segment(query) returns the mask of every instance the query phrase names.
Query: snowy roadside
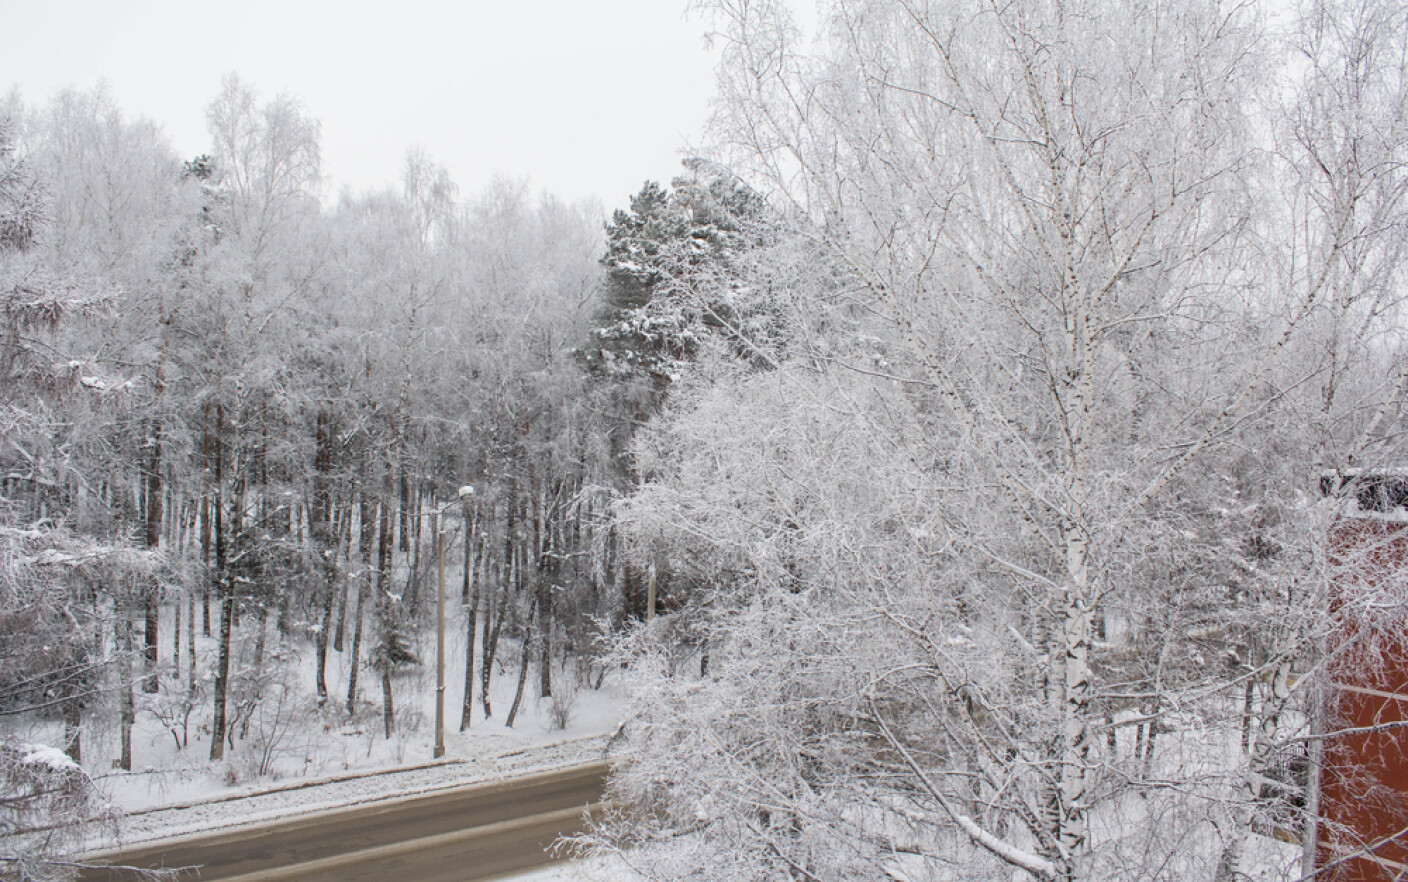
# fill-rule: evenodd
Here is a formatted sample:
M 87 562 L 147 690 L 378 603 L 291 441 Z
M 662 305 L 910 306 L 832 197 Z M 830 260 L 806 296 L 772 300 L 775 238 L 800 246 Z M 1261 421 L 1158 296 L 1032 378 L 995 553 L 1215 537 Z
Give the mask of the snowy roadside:
M 608 736 L 595 735 L 463 759 L 449 759 L 408 767 L 345 774 L 300 782 L 282 787 L 236 793 L 131 812 L 124 817 L 117 828 L 95 831 L 86 844 L 89 851 L 204 833 L 230 827 L 270 821 L 391 798 L 427 793 L 468 784 L 495 781 L 523 774 L 602 759 Z
M 500 882 L 643 882 L 643 878 L 618 858 L 610 856 L 588 858 L 552 866 L 505 878 Z

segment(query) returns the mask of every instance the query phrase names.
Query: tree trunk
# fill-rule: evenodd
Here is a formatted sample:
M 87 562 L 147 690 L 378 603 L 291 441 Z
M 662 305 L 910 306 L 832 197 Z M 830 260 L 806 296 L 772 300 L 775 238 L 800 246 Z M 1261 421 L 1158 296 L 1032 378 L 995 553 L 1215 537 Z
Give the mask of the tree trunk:
M 331 629 L 337 591 L 336 568 L 335 561 L 326 561 L 325 594 L 320 627 L 316 641 L 316 685 L 317 701 L 319 705 L 325 704 L 328 697 L 328 690 L 326 682 L 326 672 L 329 643 L 329 633 Z
M 201 537 L 201 548 L 202 562 L 207 574 L 211 573 L 213 546 L 212 535 L 213 531 L 212 524 L 213 516 L 212 489 L 209 484 L 213 468 L 209 404 L 203 408 L 202 461 L 207 483 L 202 494 L 200 505 Z M 208 638 L 212 636 L 209 587 L 211 581 L 208 577 L 203 584 L 201 596 L 203 627 L 203 636 Z
M 345 625 L 347 613 L 347 602 L 350 589 L 350 582 L 342 579 L 338 584 L 335 599 L 336 606 L 333 618 L 335 628 L 332 645 L 334 651 L 340 653 L 344 651 L 345 641 Z
M 188 679 L 188 687 L 191 692 L 195 691 L 197 680 L 197 657 L 195 636 L 196 632 L 196 608 L 198 599 L 196 590 L 192 590 L 188 595 L 187 621 Z
M 1248 878 L 1243 868 L 1247 841 L 1251 835 L 1256 805 L 1261 797 L 1261 782 L 1265 780 L 1278 740 L 1281 713 L 1290 697 L 1291 663 L 1283 657 L 1272 670 L 1270 695 L 1264 695 L 1261 703 L 1260 724 L 1255 729 L 1238 828 L 1224 850 L 1219 861 L 1215 882 L 1232 882 Z
M 214 491 L 212 500 L 215 565 L 215 590 L 220 609 L 217 666 L 214 682 L 212 737 L 210 758 L 217 761 L 223 758 L 226 729 L 227 691 L 230 668 L 231 641 L 234 624 L 234 604 L 227 571 L 226 541 L 222 495 L 223 479 L 223 405 L 217 405 L 215 430 L 211 446 L 214 466 Z
M 552 693 L 551 660 L 551 639 L 552 635 L 551 602 L 547 590 L 540 589 L 542 597 L 539 603 L 540 608 L 544 610 L 543 614 L 539 616 L 539 696 L 544 697 L 551 697 Z
M 470 521 L 470 505 L 466 502 L 462 509 L 466 525 L 462 593 L 462 600 L 465 604 L 467 613 L 465 673 L 461 720 L 459 730 L 462 732 L 470 728 L 473 708 L 473 680 L 476 628 L 480 589 L 480 580 L 474 577 L 474 548 L 477 537 L 477 519 Z
M 399 504 L 398 509 L 400 533 L 400 552 L 409 553 L 411 536 L 410 486 L 404 454 L 398 455 L 399 463 L 398 474 Z
M 252 665 L 252 670 L 256 680 L 263 676 L 269 615 L 267 605 L 258 601 L 255 605 L 255 618 L 256 634 Z M 257 690 L 254 697 L 258 698 Z
M 135 721 L 135 698 L 128 657 L 132 650 L 132 622 L 125 617 L 120 624 L 122 636 L 122 645 L 121 652 L 123 660 L 120 665 L 122 683 L 120 687 L 120 716 L 121 742 L 119 768 L 130 772 L 133 767 L 133 753 L 132 738 Z
M 75 696 L 66 701 L 63 706 L 64 724 L 64 751 L 77 765 L 82 763 L 82 748 L 81 731 L 83 703 L 81 698 Z
M 172 635 L 172 657 L 173 663 L 172 680 L 180 681 L 180 667 L 181 659 L 180 652 L 182 624 L 181 620 L 182 608 L 181 598 L 177 596 L 173 608 Z
M 531 657 L 533 625 L 537 610 L 537 605 L 535 601 L 530 607 L 528 620 L 525 624 L 523 635 L 523 641 L 515 696 L 506 721 L 506 726 L 512 728 L 519 710 L 526 682 Z
M 551 663 L 552 647 L 553 603 L 552 592 L 559 576 L 556 516 L 551 512 L 558 507 L 555 503 L 550 506 L 547 498 L 542 498 L 535 516 L 536 550 L 536 571 L 539 636 L 539 696 L 552 697 Z
M 333 639 L 333 650 L 340 653 L 344 651 L 344 639 L 347 595 L 349 588 L 347 578 L 337 579 L 335 597 L 335 610 L 333 617 L 335 628 Z M 339 546 L 346 549 L 350 564 L 351 548 L 351 523 L 353 507 L 351 495 L 349 492 L 346 505 L 342 506 L 337 533 Z
M 1059 641 L 1053 678 L 1053 696 L 1058 700 L 1061 722 L 1055 787 L 1048 795 L 1052 837 L 1060 846 L 1051 856 L 1060 880 L 1080 878 L 1089 853 L 1089 798 L 1088 794 L 1092 741 L 1090 714 L 1093 673 L 1089 662 L 1092 634 L 1092 610 L 1087 607 L 1088 569 L 1088 540 L 1078 515 L 1063 525 L 1062 531 L 1066 554 L 1066 583 L 1060 596 L 1061 622 L 1056 636 Z M 1084 496 L 1077 480 L 1070 495 L 1078 500 Z
M 377 523 L 373 518 L 373 508 L 366 494 L 362 493 L 359 498 L 359 518 L 360 522 L 359 549 L 362 577 L 359 582 L 353 618 L 353 633 L 349 667 L 349 683 L 347 705 L 349 715 L 355 713 L 356 696 L 363 628 L 363 601 L 372 588 L 371 562 Z
M 349 715 L 355 714 L 363 627 L 363 599 L 370 585 L 370 574 L 365 574 L 359 584 L 353 611 L 353 631 L 350 656 L 349 657 L 348 688 L 346 708 Z
M 326 670 L 327 656 L 336 590 L 337 568 L 336 556 L 339 543 L 335 541 L 332 526 L 331 474 L 333 458 L 333 430 L 327 409 L 323 408 L 318 411 L 315 430 L 316 445 L 313 481 L 313 499 L 308 514 L 309 532 L 314 551 L 323 569 L 323 599 L 321 621 L 315 643 L 316 659 L 315 690 L 320 707 L 327 699 Z
M 219 760 L 223 758 L 226 729 L 227 694 L 230 665 L 231 636 L 233 629 L 233 599 L 226 590 L 221 590 L 216 674 L 214 680 L 214 706 L 212 727 L 211 760 Z
M 379 611 L 379 624 L 383 631 L 383 641 L 387 640 L 385 630 L 388 626 L 390 617 L 389 602 L 389 592 L 387 588 L 392 564 L 394 524 L 391 517 L 391 508 L 388 503 L 381 506 L 380 532 L 378 554 L 376 597 L 376 607 Z M 378 659 L 382 664 L 383 716 L 387 738 L 390 739 L 394 714 L 391 685 L 391 660 L 387 658 Z
M 490 693 L 491 679 L 499 639 L 506 616 L 510 606 L 510 568 L 505 564 L 500 574 L 500 589 L 497 602 L 493 602 L 493 594 L 486 590 L 485 595 L 486 608 L 483 622 L 481 672 L 481 702 L 487 719 L 492 716 Z
M 383 699 L 383 712 L 384 736 L 388 741 L 392 736 L 394 725 L 394 711 L 390 664 L 382 666 L 381 679 Z
M 143 497 L 145 502 L 145 545 L 150 550 L 155 550 L 160 544 L 163 507 L 163 493 L 161 477 L 161 423 L 155 420 L 152 427 L 151 452 L 146 466 Z M 158 652 L 160 604 L 160 585 L 154 577 L 144 593 L 144 673 L 143 691 L 152 695 L 159 691 L 157 668 L 159 659 Z
M 117 766 L 124 771 L 131 771 L 133 766 L 132 732 L 135 721 L 135 701 L 132 675 L 133 627 L 127 603 L 119 600 L 116 611 L 115 634 L 118 652 L 118 671 L 120 707 L 120 755 Z

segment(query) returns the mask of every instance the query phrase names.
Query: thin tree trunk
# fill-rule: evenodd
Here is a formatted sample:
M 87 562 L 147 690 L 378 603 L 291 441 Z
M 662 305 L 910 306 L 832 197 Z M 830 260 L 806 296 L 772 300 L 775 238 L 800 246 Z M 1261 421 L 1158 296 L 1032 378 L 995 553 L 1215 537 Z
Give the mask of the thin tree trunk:
M 192 590 L 188 595 L 187 618 L 187 631 L 188 637 L 187 641 L 188 659 L 188 687 L 191 692 L 195 691 L 197 680 L 197 658 L 195 634 L 196 624 L 196 608 L 198 600 L 196 591 Z
M 172 655 L 173 665 L 172 680 L 180 681 L 180 668 L 181 658 L 180 654 L 181 636 L 181 619 L 182 609 L 181 598 L 177 596 L 173 608 L 172 635 Z
M 331 525 L 332 506 L 330 478 L 333 455 L 331 419 L 326 409 L 319 409 L 316 419 L 316 445 L 313 480 L 313 499 L 308 515 L 310 537 L 314 551 L 323 567 L 323 600 L 321 622 L 315 641 L 316 662 L 315 685 L 318 704 L 324 704 L 328 696 L 326 681 L 326 665 L 333 610 L 335 602 L 337 565 L 336 559 L 338 543 Z
M 345 625 L 347 613 L 347 601 L 351 583 L 347 580 L 339 580 L 335 596 L 335 611 L 333 615 L 333 622 L 335 628 L 332 645 L 334 651 L 340 653 L 344 651 L 345 639 Z
M 1261 781 L 1266 779 L 1277 741 L 1281 714 L 1290 696 L 1291 663 L 1284 658 L 1273 668 L 1270 685 L 1271 695 L 1264 695 L 1261 703 L 1260 724 L 1255 730 L 1243 797 L 1244 803 L 1238 828 L 1221 855 L 1214 882 L 1231 882 L 1247 878 L 1243 868 L 1247 841 L 1251 835 L 1256 805 L 1261 796 Z
M 403 453 L 398 457 L 399 463 L 398 473 L 399 502 L 400 552 L 410 553 L 411 526 L 410 497 L 410 484 L 407 473 L 408 468 L 405 462 L 405 457 Z
M 133 627 L 126 601 L 119 601 L 115 623 L 118 658 L 120 713 L 120 756 L 118 762 L 119 768 L 125 771 L 131 771 L 133 767 L 132 732 L 135 721 L 135 701 L 131 665 L 133 649 Z
M 216 671 L 214 681 L 212 736 L 210 759 L 217 761 L 223 758 L 226 729 L 227 691 L 230 667 L 231 640 L 234 623 L 234 603 L 226 569 L 226 543 L 222 495 L 223 477 L 223 405 L 216 405 L 216 424 L 212 446 L 214 466 L 213 523 L 214 540 L 216 592 L 220 606 L 219 639 Z
M 383 642 L 387 641 L 386 630 L 389 626 L 390 615 L 387 585 L 390 575 L 394 547 L 392 537 L 394 526 L 389 505 L 383 505 L 381 511 L 380 536 L 378 546 L 377 586 L 376 591 L 376 607 L 379 611 L 379 624 L 383 631 Z M 378 660 L 382 665 L 383 715 L 387 738 L 390 739 L 394 712 L 391 685 L 391 659 L 384 657 Z
M 214 707 L 212 727 L 211 760 L 223 759 L 224 743 L 226 731 L 227 692 L 230 666 L 231 635 L 233 630 L 233 619 L 234 603 L 228 592 L 222 589 L 220 601 L 219 630 L 216 674 L 214 680 Z
M 355 714 L 358 679 L 363 628 L 363 600 L 370 582 L 370 575 L 365 573 L 358 586 L 355 604 L 353 610 L 353 632 L 349 662 L 347 703 L 346 707 L 349 715 Z
M 83 704 L 81 698 L 74 696 L 64 703 L 63 707 L 64 721 L 64 751 L 75 764 L 82 764 L 82 716 Z
M 528 619 L 524 629 L 524 634 L 515 696 L 506 721 L 506 726 L 512 728 L 519 710 L 525 687 L 531 657 L 533 625 L 537 610 L 537 605 L 535 601 L 530 607 Z
M 209 404 L 203 410 L 204 416 L 202 438 L 202 460 L 207 482 L 200 503 L 201 537 L 201 549 L 202 561 L 207 574 L 211 573 L 213 546 L 212 536 L 213 530 L 212 525 L 213 515 L 212 490 L 209 484 L 212 467 L 211 438 Z M 212 636 L 210 609 L 210 590 L 211 579 L 207 578 L 203 583 L 201 596 L 203 627 L 203 635 L 208 638 Z
M 328 696 L 326 677 L 327 658 L 329 645 L 329 632 L 332 628 L 333 615 L 337 591 L 337 573 L 335 560 L 326 561 L 325 595 L 320 628 L 316 640 L 316 685 L 317 701 L 319 705 L 326 703 Z
M 550 597 L 547 590 L 540 588 L 541 596 L 539 607 L 545 611 L 539 617 L 539 696 L 544 697 L 552 697 L 551 659 L 552 634 L 551 605 Z
M 161 477 L 161 425 L 158 419 L 152 426 L 151 452 L 146 468 L 144 492 L 145 508 L 145 545 L 150 550 L 155 550 L 160 544 L 163 507 L 163 491 Z M 153 577 L 144 595 L 144 674 L 143 691 L 152 695 L 159 691 L 157 668 L 159 660 L 158 652 L 160 605 L 160 585 Z M 161 387 L 160 367 L 158 369 L 158 392 Z
M 389 740 L 392 736 L 394 725 L 394 711 L 390 665 L 388 664 L 383 666 L 381 673 L 381 679 L 383 698 L 383 718 L 385 739 Z
M 552 509 L 558 507 L 554 504 L 550 509 L 544 489 L 543 498 L 537 502 L 538 511 L 535 516 L 536 583 L 540 650 L 539 657 L 539 696 L 552 697 L 551 663 L 553 610 L 552 592 L 557 576 L 557 549 Z
M 473 677 L 475 653 L 475 643 L 480 580 L 474 577 L 474 548 L 477 537 L 477 519 L 470 521 L 470 505 L 466 502 L 463 508 L 464 520 L 467 526 L 464 550 L 462 597 L 467 612 L 465 672 L 461 722 L 459 728 L 461 732 L 470 728 L 473 708 Z
M 510 589 L 512 578 L 512 567 L 506 560 L 502 565 L 500 576 L 500 590 L 494 603 L 494 595 L 486 590 L 485 595 L 486 609 L 483 623 L 481 673 L 481 702 L 487 719 L 492 716 L 490 693 L 491 679 L 499 640 L 506 617 L 511 606 L 510 599 Z
M 337 580 L 335 594 L 335 611 L 332 616 L 336 626 L 333 638 L 333 651 L 341 653 L 344 647 L 344 638 L 348 581 L 345 577 Z M 353 506 L 350 491 L 345 505 L 341 506 L 336 533 L 340 547 L 345 548 L 350 564 L 351 548 L 351 541 L 350 537 Z
M 255 605 L 255 613 L 256 635 L 252 666 L 252 670 L 256 678 L 262 676 L 265 657 L 269 615 L 267 605 L 258 601 Z M 259 694 L 256 692 L 256 700 Z
M 362 577 L 359 581 L 355 607 L 353 615 L 353 633 L 349 667 L 349 684 L 347 706 L 349 715 L 355 713 L 356 697 L 363 629 L 363 603 L 372 586 L 371 557 L 375 539 L 376 520 L 372 518 L 373 510 L 366 493 L 359 495 L 359 518 L 360 522 L 359 549 Z

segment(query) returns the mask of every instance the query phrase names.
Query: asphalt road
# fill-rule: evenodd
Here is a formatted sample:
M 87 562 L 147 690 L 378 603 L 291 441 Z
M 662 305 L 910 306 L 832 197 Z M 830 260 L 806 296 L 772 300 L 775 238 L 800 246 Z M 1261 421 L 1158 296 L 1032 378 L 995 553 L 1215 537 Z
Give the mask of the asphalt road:
M 545 850 L 558 836 L 580 831 L 587 807 L 599 808 L 607 766 L 598 763 L 418 796 L 384 800 L 362 806 L 302 816 L 290 820 L 233 829 L 88 856 L 86 861 L 108 865 L 150 868 L 193 868 L 179 876 L 183 880 L 229 880 L 233 882 L 393 880 L 397 882 L 471 882 L 531 869 L 557 859 Z M 84 880 L 136 880 L 138 875 L 123 869 L 89 869 L 79 877 Z

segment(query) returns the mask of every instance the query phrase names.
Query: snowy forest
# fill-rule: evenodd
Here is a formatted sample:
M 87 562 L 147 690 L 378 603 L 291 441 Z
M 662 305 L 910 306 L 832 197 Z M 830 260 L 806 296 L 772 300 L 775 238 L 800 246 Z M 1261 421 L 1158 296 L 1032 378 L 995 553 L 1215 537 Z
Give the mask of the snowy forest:
M 611 746 L 613 811 L 577 841 L 651 879 L 1295 880 L 1326 836 L 1353 851 L 1353 831 L 1321 830 L 1313 775 L 1336 723 L 1324 700 L 1346 613 L 1331 604 L 1336 585 L 1358 583 L 1356 664 L 1388 658 L 1408 615 L 1403 575 L 1335 552 L 1335 525 L 1347 514 L 1402 506 L 1362 478 L 1407 465 L 1408 21 L 1394 0 L 1310 0 L 1295 7 L 1214 0 L 834 0 L 804 35 L 781 0 L 694 0 L 722 50 L 710 139 L 668 184 L 647 183 L 610 216 L 504 181 L 468 195 L 423 151 L 408 154 L 399 189 L 331 197 L 319 189 L 320 125 L 292 95 L 266 96 L 232 74 L 208 106 L 209 153 L 176 156 L 155 123 L 128 117 L 102 90 L 0 105 L 0 833 L 55 818 L 72 825 L 108 811 L 91 775 L 145 765 L 133 728 L 155 723 L 177 753 L 255 777 L 269 773 L 271 726 L 348 726 L 391 740 L 408 671 L 427 665 L 444 565 L 463 690 L 450 696 L 450 728 L 514 721 L 524 705 L 555 698 L 564 727 L 577 694 L 618 688 L 625 706 Z M 39 854 L 0 854 L 27 872 L 65 873 L 62 836 Z

